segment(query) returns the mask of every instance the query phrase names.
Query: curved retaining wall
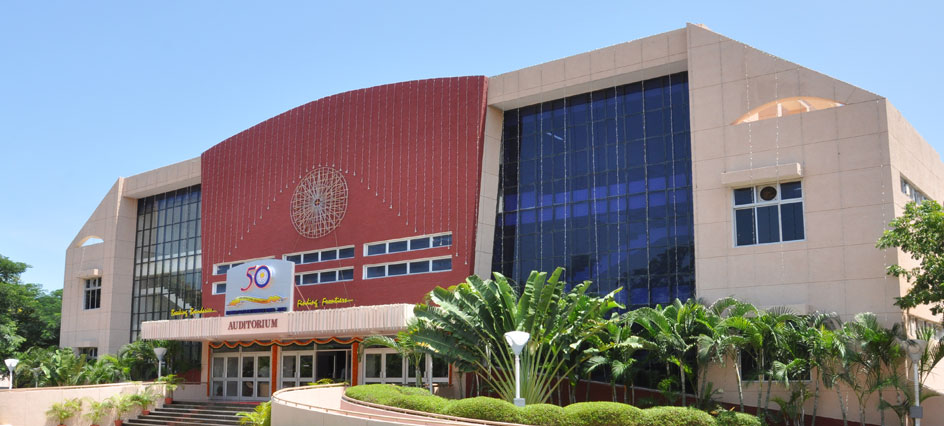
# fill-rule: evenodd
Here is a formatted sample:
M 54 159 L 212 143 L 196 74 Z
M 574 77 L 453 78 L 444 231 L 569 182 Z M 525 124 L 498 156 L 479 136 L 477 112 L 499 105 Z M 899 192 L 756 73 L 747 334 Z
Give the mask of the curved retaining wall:
M 343 396 L 345 388 L 342 384 L 284 389 L 275 393 L 272 398 L 272 424 L 282 426 L 336 425 L 349 426 L 414 425 L 442 426 L 449 425 L 511 425 L 506 423 L 480 422 L 467 419 L 449 418 L 433 418 L 421 415 L 410 414 L 410 410 L 396 410 L 373 404 L 348 402 Z

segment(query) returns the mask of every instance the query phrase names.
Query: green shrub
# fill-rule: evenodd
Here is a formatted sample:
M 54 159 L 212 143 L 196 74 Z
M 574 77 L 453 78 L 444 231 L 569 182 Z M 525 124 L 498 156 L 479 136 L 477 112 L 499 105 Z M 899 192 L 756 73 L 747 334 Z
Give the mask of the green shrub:
M 519 410 L 522 424 L 540 426 L 566 426 L 563 420 L 564 416 L 564 411 L 560 406 L 549 404 L 536 404 L 532 405 L 527 405 Z
M 667 406 L 649 408 L 644 410 L 645 418 L 641 425 L 646 426 L 716 426 L 715 418 L 706 412 L 694 408 Z
M 761 426 L 762 424 L 759 418 L 751 414 L 729 411 L 720 411 L 716 417 L 716 422 L 718 426 Z
M 518 408 L 511 403 L 503 400 L 487 397 L 477 397 L 451 401 L 448 405 L 443 413 L 452 416 L 475 419 L 514 423 L 520 423 L 520 417 Z
M 425 388 L 411 387 L 398 387 L 401 393 L 405 395 L 416 395 L 431 396 L 430 391 Z
M 361 385 L 348 388 L 345 393 L 350 398 L 370 403 L 385 405 L 389 405 L 389 401 L 402 394 L 397 386 L 386 384 L 371 384 L 367 385 Z
M 406 394 L 395 397 L 390 400 L 390 406 L 406 409 L 431 413 L 437 413 L 442 414 L 449 403 L 447 399 L 438 396 L 430 395 L 427 391 L 427 395 L 412 395 Z
M 642 422 L 645 417 L 643 410 L 626 404 L 611 402 L 596 401 L 598 402 L 587 402 L 572 404 L 564 408 L 564 415 L 563 423 L 568 425 L 581 426 L 635 426 L 643 424 Z

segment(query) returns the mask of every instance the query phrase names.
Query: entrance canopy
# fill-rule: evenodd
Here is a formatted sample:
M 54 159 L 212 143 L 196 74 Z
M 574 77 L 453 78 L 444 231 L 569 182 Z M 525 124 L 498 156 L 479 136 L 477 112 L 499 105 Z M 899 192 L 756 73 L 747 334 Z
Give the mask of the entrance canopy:
M 408 320 L 413 317 L 413 304 L 391 304 L 346 308 L 249 315 L 235 315 L 193 319 L 149 321 L 142 323 L 141 338 L 155 340 L 201 341 L 277 339 L 305 337 L 362 336 L 377 334 L 392 334 L 404 329 Z

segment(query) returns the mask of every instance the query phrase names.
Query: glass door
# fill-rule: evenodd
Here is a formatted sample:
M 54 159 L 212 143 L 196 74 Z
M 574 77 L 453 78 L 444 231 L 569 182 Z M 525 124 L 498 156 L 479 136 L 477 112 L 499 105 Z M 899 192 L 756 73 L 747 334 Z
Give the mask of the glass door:
M 234 399 L 238 397 L 239 379 L 239 364 L 240 358 L 238 353 L 233 354 L 228 354 L 214 355 L 212 359 L 212 366 L 211 395 L 213 398 L 226 399 Z
M 271 378 L 270 359 L 270 354 L 265 354 L 243 353 L 241 359 L 240 390 L 239 399 L 243 400 L 264 399 L 270 397 L 270 382 Z
M 281 389 L 300 386 L 305 386 L 315 381 L 314 374 L 314 354 L 312 350 L 305 352 L 283 352 L 282 358 L 281 377 Z
M 405 365 L 401 356 L 391 349 L 365 349 L 364 368 L 364 383 L 385 383 L 404 384 L 406 375 L 405 372 Z

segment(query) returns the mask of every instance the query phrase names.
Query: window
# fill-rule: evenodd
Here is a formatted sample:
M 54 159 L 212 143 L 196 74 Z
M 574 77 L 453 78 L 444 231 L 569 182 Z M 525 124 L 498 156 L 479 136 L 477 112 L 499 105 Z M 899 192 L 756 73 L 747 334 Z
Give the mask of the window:
M 88 310 L 100 308 L 101 302 L 101 277 L 97 278 L 85 279 L 84 305 L 84 309 Z
M 284 256 L 285 260 L 298 264 L 305 264 L 352 258 L 354 257 L 354 246 L 333 248 L 294 254 Z
M 446 257 L 444 258 L 414 260 L 403 262 L 398 262 L 380 265 L 371 265 L 365 266 L 365 271 L 364 275 L 366 279 L 394 276 L 419 274 L 435 272 L 452 271 L 452 257 Z
M 218 282 L 213 284 L 213 290 L 212 294 L 217 295 L 226 293 L 226 282 Z
M 907 196 L 914 202 L 918 204 L 922 203 L 926 200 L 930 200 L 930 198 L 922 192 L 916 189 L 913 184 L 908 181 L 901 175 L 901 191 Z
M 450 232 L 446 234 L 440 234 L 409 238 L 369 244 L 365 245 L 364 256 L 370 256 L 410 251 L 422 250 L 431 248 L 452 246 L 452 236 Z
M 81 347 L 77 348 L 80 356 L 84 355 L 89 362 L 93 362 L 97 359 L 98 351 L 98 347 Z
M 353 280 L 353 268 L 347 268 L 345 269 L 337 269 L 317 271 L 302 273 L 295 274 L 295 285 L 306 285 L 321 284 Z
M 734 200 L 735 244 L 741 246 L 801 240 L 805 238 L 804 231 L 801 182 L 796 182 L 763 185 L 733 190 Z

